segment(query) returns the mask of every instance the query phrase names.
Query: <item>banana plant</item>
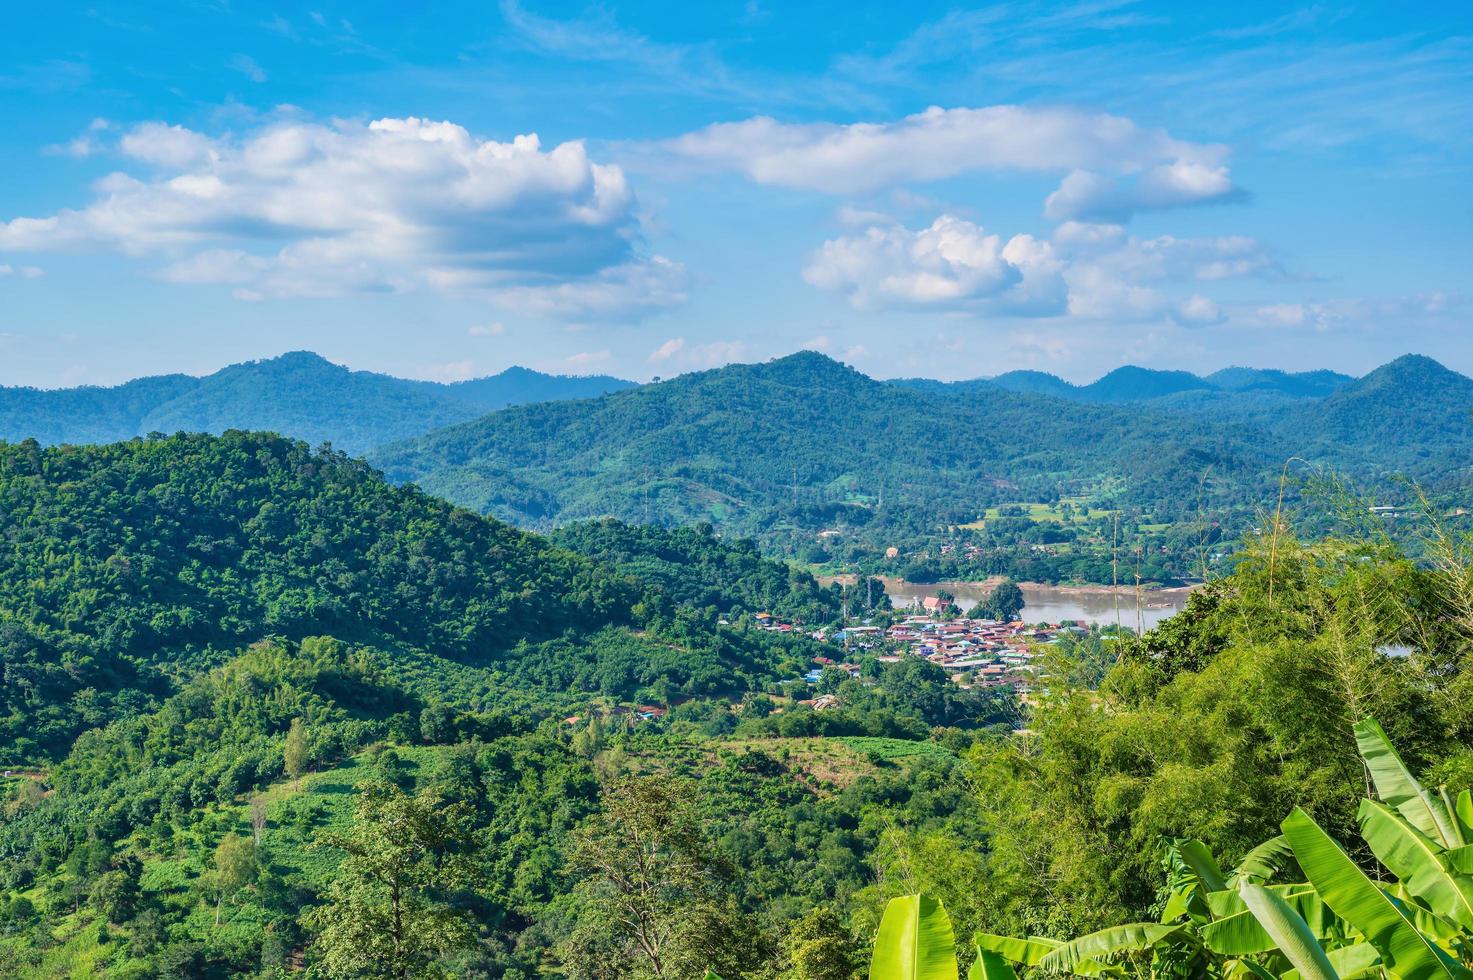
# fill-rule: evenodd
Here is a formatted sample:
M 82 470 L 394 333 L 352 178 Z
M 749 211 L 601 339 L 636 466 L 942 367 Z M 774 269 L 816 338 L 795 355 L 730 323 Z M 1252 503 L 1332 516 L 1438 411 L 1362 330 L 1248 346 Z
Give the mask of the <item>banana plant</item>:
M 1014 938 L 982 933 L 975 934 L 968 980 L 1017 980 L 1018 970 L 1108 978 L 1151 976 L 1249 980 L 1473 980 L 1473 800 L 1466 789 L 1453 800 L 1445 790 L 1429 791 L 1414 777 L 1378 723 L 1370 718 L 1354 726 L 1355 740 L 1380 800 L 1363 800 L 1357 817 L 1364 843 L 1381 867 L 1368 873 L 1304 811 L 1297 808 L 1281 823 L 1282 834 L 1253 849 L 1226 873 L 1201 841 L 1176 839 L 1165 842 L 1166 895 L 1160 922 L 1125 923 L 1067 941 L 1040 937 Z M 891 901 L 876 941 L 871 980 L 956 980 L 954 933 L 940 903 L 922 895 Z

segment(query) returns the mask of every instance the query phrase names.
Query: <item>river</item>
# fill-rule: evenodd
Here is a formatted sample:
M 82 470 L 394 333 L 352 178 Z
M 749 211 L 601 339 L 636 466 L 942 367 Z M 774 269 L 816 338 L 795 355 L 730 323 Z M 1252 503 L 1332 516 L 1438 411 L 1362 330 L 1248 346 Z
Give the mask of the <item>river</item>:
M 1116 623 L 1134 629 L 1139 625 L 1148 629 L 1185 607 L 1188 594 L 1186 589 L 1142 590 L 1139 611 L 1133 589 L 1111 593 L 1109 589 L 1026 584 L 1019 584 L 1026 602 L 1020 618 L 1029 623 L 1072 620 L 1105 625 Z M 886 590 L 896 608 L 903 608 L 943 590 L 952 593 L 963 611 L 973 607 L 990 593 L 992 585 L 977 583 L 943 583 L 928 585 L 887 579 Z

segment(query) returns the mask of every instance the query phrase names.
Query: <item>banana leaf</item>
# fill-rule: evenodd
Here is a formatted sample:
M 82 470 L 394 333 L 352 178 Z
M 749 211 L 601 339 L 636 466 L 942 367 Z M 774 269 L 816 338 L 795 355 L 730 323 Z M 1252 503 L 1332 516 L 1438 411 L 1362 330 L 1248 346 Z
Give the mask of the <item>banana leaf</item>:
M 1358 816 L 1363 836 L 1379 861 L 1395 875 L 1408 893 L 1425 904 L 1432 912 L 1466 929 L 1473 930 L 1473 878 L 1453 873 L 1445 863 L 1445 850 L 1384 805 L 1368 799 L 1362 801 Z
M 999 953 L 977 947 L 977 956 L 967 973 L 967 980 L 1017 980 L 1016 974 L 1011 964 Z
M 1473 845 L 1473 793 L 1468 789 L 1464 789 L 1459 794 L 1453 807 L 1455 819 L 1462 833 L 1465 845 Z
M 974 937 L 974 943 L 978 949 L 996 953 L 1012 962 L 1027 966 L 1037 966 L 1046 955 L 1064 944 L 1060 941 L 1038 937 L 1020 939 L 978 932 Z
M 1240 884 L 1240 894 L 1249 909 L 1266 932 L 1273 937 L 1276 947 L 1289 961 L 1304 980 L 1339 980 L 1337 973 L 1320 945 L 1302 918 L 1281 898 L 1263 886 L 1248 882 Z
M 1227 887 L 1222 871 L 1206 846 L 1196 839 L 1171 838 L 1167 840 L 1165 862 L 1167 867 L 1169 892 L 1160 919 L 1161 923 L 1172 923 L 1186 916 L 1198 921 L 1206 919 L 1208 913 L 1205 898 L 1209 892 Z
M 1226 962 L 1223 971 L 1224 980 L 1248 980 L 1253 977 L 1259 980 L 1279 980 L 1281 979 L 1254 961 L 1243 959 L 1237 959 Z
M 1403 980 L 1467 980 L 1470 975 L 1416 927 L 1406 908 L 1379 888 L 1303 810 L 1297 807 L 1282 825 L 1302 869 L 1326 903 L 1335 913 L 1361 932 L 1380 953 L 1390 969 Z
M 940 901 L 928 895 L 907 895 L 891 900 L 879 922 L 879 932 L 875 937 L 875 950 L 869 962 L 869 980 L 956 980 L 956 938 L 952 933 L 952 921 Z
M 1235 887 L 1238 881 L 1247 880 L 1260 884 L 1264 884 L 1281 872 L 1286 864 L 1292 857 L 1292 851 L 1286 838 L 1281 834 L 1251 849 L 1239 863 L 1231 876 L 1229 887 Z
M 1042 958 L 1038 965 L 1044 970 L 1070 973 L 1095 972 L 1095 967 L 1101 959 L 1117 953 L 1149 950 L 1164 939 L 1185 929 L 1185 924 L 1167 925 L 1156 923 L 1133 923 L 1108 928 L 1079 937 L 1062 945 Z
M 1269 951 L 1277 947 L 1277 942 L 1263 927 L 1246 903 L 1237 895 L 1223 892 L 1237 900 L 1235 909 L 1219 900 L 1218 905 L 1224 910 L 1214 921 L 1201 927 L 1200 932 L 1203 945 L 1215 953 L 1237 956 Z M 1268 889 L 1277 895 L 1303 920 L 1317 939 L 1324 939 L 1339 932 L 1334 915 L 1324 904 L 1312 885 L 1304 883 L 1287 888 Z
M 1045 956 L 1064 945 L 1062 941 L 1043 937 L 1013 938 L 978 932 L 974 937 L 974 943 L 978 950 L 996 953 L 1011 962 L 1027 966 L 1038 966 Z M 1081 961 L 1072 971 L 1085 976 L 1097 976 L 1118 973 L 1117 969 L 1107 964 L 1094 961 Z
M 1343 980 L 1368 976 L 1379 971 L 1381 959 L 1375 948 L 1364 942 L 1360 942 L 1326 951 L 1326 957 L 1337 975 Z M 1298 970 L 1289 970 L 1278 980 L 1303 980 Z
M 1473 875 L 1473 845 L 1466 845 L 1444 852 L 1444 858 L 1451 869 L 1460 874 Z
M 950 921 L 940 901 L 926 895 L 912 895 L 893 898 L 887 906 L 876 937 L 871 963 L 870 980 L 958 980 L 954 936 Z
M 1359 750 L 1370 772 L 1377 791 L 1383 801 L 1403 815 L 1417 830 L 1447 848 L 1461 846 L 1464 842 L 1451 814 L 1445 808 L 1441 800 L 1429 793 L 1410 772 L 1381 727 L 1374 719 L 1366 718 L 1353 727 Z
M 1182 861 L 1192 870 L 1208 891 L 1218 891 L 1227 887 L 1226 877 L 1208 848 L 1201 841 L 1194 839 L 1179 839 L 1173 842 Z
M 1449 795 L 1445 786 L 1439 786 L 1437 792 L 1438 800 L 1443 811 L 1449 815 L 1449 824 L 1456 839 L 1454 843 L 1448 846 L 1462 846 L 1470 842 L 1470 831 L 1465 825 L 1458 812 L 1455 800 Z

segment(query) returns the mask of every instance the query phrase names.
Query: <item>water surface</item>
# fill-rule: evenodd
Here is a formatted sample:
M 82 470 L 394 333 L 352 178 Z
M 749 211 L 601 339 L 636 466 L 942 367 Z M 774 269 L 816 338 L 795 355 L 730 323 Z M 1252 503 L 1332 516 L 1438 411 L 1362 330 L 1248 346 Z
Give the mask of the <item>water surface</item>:
M 1074 588 L 1026 584 L 1021 586 L 1026 603 L 1020 617 L 1027 622 L 1053 622 L 1072 620 L 1103 625 L 1118 623 L 1124 627 L 1149 629 L 1185 606 L 1188 594 L 1186 590 L 1141 590 L 1139 608 L 1134 590 L 1111 593 L 1107 590 L 1082 591 Z M 942 583 L 930 585 L 891 580 L 886 583 L 886 590 L 896 608 L 902 608 L 945 590 L 952 593 L 963 610 L 969 610 L 989 594 L 992 587 L 976 583 Z

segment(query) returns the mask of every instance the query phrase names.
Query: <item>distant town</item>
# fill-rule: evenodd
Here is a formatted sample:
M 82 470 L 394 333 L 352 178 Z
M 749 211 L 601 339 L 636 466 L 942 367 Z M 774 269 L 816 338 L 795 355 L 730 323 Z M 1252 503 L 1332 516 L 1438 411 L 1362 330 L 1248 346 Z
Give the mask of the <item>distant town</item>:
M 863 660 L 871 656 L 880 663 L 894 663 L 909 655 L 923 658 L 947 670 L 954 682 L 965 688 L 1008 688 L 1022 696 L 1031 692 L 1040 674 L 1038 647 L 1054 643 L 1063 631 L 1087 632 L 1082 622 L 1032 623 L 946 615 L 954 606 L 934 597 L 926 597 L 916 604 L 917 611 L 887 626 L 865 624 L 851 625 L 838 629 L 821 628 L 808 633 L 813 639 L 843 647 L 842 656 L 819 655 L 803 680 L 817 685 L 827 667 L 839 670 L 860 678 Z M 761 612 L 755 618 L 760 629 L 783 633 L 802 632 L 801 626 Z M 820 711 L 839 704 L 831 693 L 798 702 Z

